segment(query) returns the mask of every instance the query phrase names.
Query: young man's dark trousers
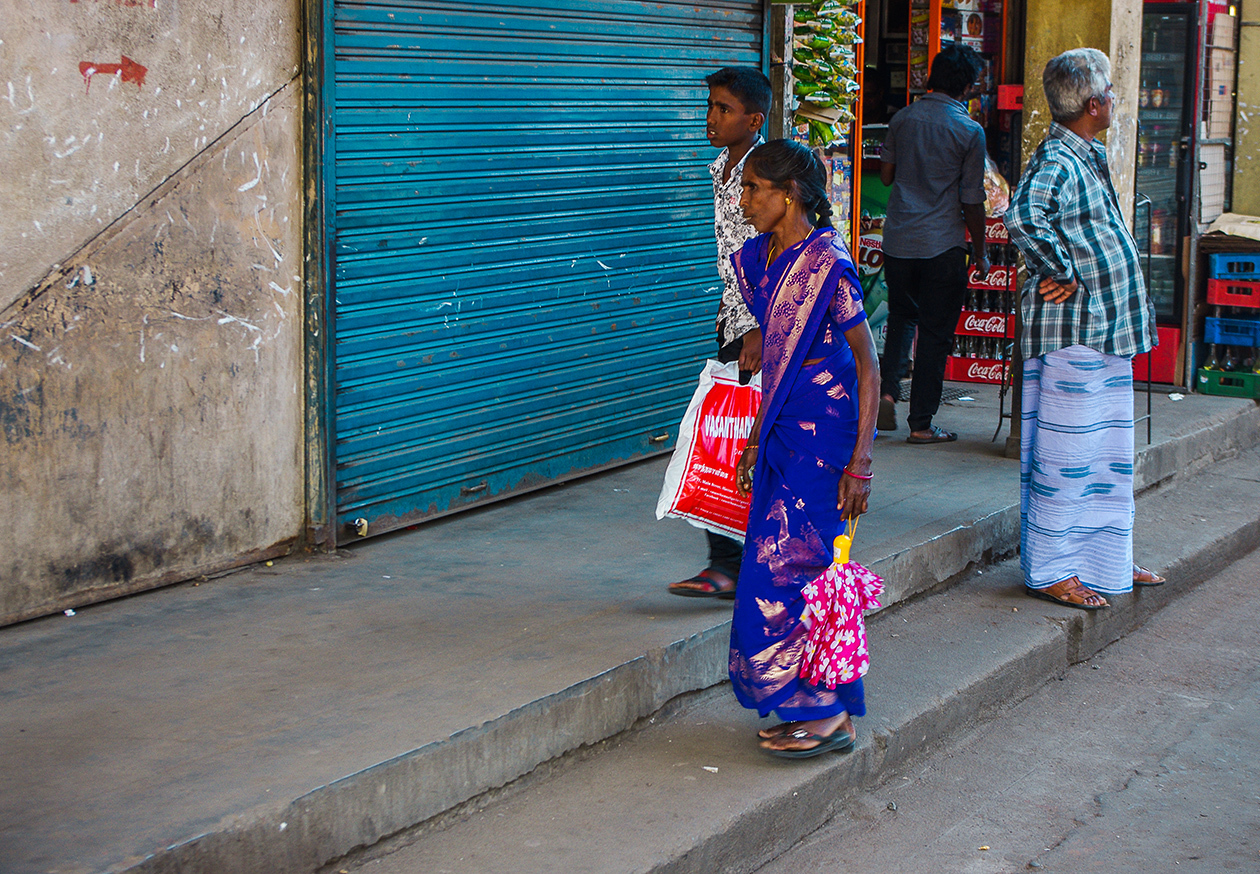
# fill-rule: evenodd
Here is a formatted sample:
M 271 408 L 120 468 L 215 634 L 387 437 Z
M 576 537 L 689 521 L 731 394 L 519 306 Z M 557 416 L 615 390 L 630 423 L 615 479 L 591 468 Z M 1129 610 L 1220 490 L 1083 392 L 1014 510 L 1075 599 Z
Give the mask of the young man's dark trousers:
M 912 259 L 884 255 L 885 278 L 888 290 L 888 316 L 883 359 L 881 363 L 881 394 L 901 401 L 899 376 L 903 365 L 908 331 L 913 331 L 917 319 L 918 333 L 907 422 L 911 431 L 927 431 L 940 405 L 946 361 L 953 348 L 955 329 L 966 295 L 966 251 L 959 246 L 932 258 Z

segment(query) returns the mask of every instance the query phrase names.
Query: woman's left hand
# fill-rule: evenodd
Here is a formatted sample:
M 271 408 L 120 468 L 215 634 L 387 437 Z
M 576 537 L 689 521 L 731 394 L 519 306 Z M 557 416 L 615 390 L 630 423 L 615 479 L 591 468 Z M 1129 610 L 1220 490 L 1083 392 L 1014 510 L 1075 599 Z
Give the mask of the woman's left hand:
M 846 473 L 842 473 L 838 489 L 838 500 L 837 509 L 841 511 L 842 518 L 847 520 L 865 514 L 868 507 L 868 501 L 871 490 L 871 481 L 853 477 Z
M 748 444 L 743 451 L 736 465 L 736 488 L 741 495 L 747 495 L 751 493 L 753 471 L 756 461 L 758 449 L 755 444 Z

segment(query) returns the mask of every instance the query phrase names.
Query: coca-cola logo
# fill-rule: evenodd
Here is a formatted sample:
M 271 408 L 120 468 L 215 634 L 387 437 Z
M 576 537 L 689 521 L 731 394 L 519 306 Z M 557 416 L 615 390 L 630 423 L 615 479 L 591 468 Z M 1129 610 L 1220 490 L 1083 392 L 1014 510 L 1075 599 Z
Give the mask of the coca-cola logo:
M 1001 335 L 1005 333 L 1006 317 L 1000 314 L 986 316 L 973 313 L 966 315 L 964 323 L 964 330 L 986 334 Z
M 1009 231 L 1004 223 L 1001 219 L 989 220 L 986 229 L 986 240 L 994 242 L 1004 242 L 1009 241 Z
M 1010 268 L 1003 266 L 991 266 L 988 274 L 981 278 L 977 270 L 973 268 L 971 275 L 971 281 L 973 285 L 1002 289 L 1006 288 L 1009 284 Z
M 990 363 L 971 362 L 968 366 L 967 371 L 967 378 L 971 380 L 999 382 L 1003 379 L 1003 366 L 1000 362 Z

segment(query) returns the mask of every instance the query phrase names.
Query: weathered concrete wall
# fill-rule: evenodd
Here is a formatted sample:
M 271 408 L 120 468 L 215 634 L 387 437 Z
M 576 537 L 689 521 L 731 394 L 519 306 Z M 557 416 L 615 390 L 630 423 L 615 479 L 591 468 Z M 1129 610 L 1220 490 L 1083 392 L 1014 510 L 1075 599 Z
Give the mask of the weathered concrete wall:
M 298 7 L 293 0 L 248 3 L 237 0 L 54 0 L 42 5 L 0 0 L 0 164 L 10 170 L 0 175 L 0 203 L 5 204 L 0 226 L 0 312 L 36 284 L 54 264 L 80 247 L 300 72 Z
M 1097 48 L 1107 53 L 1112 65 L 1113 91 L 1116 97 L 1112 125 L 1106 136 L 1110 171 L 1121 203 L 1131 212 L 1134 197 L 1142 6 L 1141 0 L 1113 0 L 1109 2 L 1081 3 L 1077 0 L 1041 0 L 1028 4 L 1024 79 L 1025 83 L 1024 118 L 1022 151 L 1025 164 L 1048 131 L 1051 121 L 1041 84 L 1043 68 L 1050 59 L 1067 50 L 1085 47 Z
M 1246 0 L 1241 7 L 1242 16 L 1239 38 L 1237 95 L 1237 114 L 1235 127 L 1236 145 L 1233 184 L 1232 212 L 1248 215 L 1260 215 L 1260 0 Z
M 11 123 L 0 139 L 0 156 L 11 169 L 0 181 L 0 270 L 0 503 L 11 511 L 0 530 L 0 622 L 9 622 L 169 582 L 286 550 L 301 530 L 303 511 L 302 169 L 298 7 L 293 3 L 227 7 L 171 0 L 139 5 L 64 0 L 19 16 L 14 0 L 0 0 L 5 7 L 4 68 L 14 74 L 0 107 Z M 119 70 L 101 72 L 110 57 Z

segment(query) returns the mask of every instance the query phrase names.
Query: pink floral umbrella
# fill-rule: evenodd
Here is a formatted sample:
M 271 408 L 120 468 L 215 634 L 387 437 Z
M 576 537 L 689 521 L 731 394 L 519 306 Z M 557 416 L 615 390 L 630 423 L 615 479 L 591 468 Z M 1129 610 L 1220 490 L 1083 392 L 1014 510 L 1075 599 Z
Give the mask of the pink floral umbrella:
M 804 587 L 806 606 L 802 619 L 809 630 L 799 676 L 810 684 L 831 689 L 865 675 L 869 667 L 869 656 L 862 613 L 882 607 L 877 599 L 884 591 L 883 580 L 863 566 L 848 560 L 857 520 L 849 521 L 846 532 L 835 538 L 833 562 L 823 574 Z

